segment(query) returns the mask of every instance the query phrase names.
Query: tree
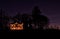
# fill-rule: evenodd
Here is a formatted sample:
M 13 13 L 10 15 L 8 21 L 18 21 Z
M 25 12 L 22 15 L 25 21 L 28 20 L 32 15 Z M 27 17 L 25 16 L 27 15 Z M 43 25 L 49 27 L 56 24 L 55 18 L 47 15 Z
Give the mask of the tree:
M 44 25 L 46 27 L 48 27 L 49 23 L 49 19 L 45 16 L 44 15 L 40 15 L 38 21 L 37 20 L 39 27 L 40 25 L 40 29 L 43 29 Z
M 28 15 L 27 14 L 24 14 L 23 13 L 22 18 L 24 25 L 25 30 L 29 29 L 28 28 Z
M 49 24 L 49 20 L 46 16 L 42 15 L 41 16 L 41 12 L 38 7 L 39 6 L 35 6 L 33 9 L 32 14 L 33 20 L 35 25 L 38 25 L 39 29 L 43 29 L 43 27 L 48 25 Z
M 0 22 L 0 28 L 2 28 L 2 30 L 6 29 L 9 19 L 10 18 L 6 15 L 5 14 L 5 10 L 4 12 L 1 8 L 0 13 L 0 19 L 1 17 Z

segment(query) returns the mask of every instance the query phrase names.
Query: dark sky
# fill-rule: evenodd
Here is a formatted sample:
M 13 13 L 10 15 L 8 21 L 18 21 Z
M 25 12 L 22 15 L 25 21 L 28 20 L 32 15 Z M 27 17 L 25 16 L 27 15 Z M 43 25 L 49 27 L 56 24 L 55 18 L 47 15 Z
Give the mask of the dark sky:
M 5 0 L 0 0 L 0 8 L 1 8 L 6 11 L 6 14 L 10 15 L 8 16 L 13 16 L 17 14 L 17 12 L 25 13 L 30 14 L 31 14 L 32 10 L 32 9 L 35 5 L 39 6 L 39 8 L 41 11 L 43 15 L 47 16 L 50 20 L 51 24 L 60 24 L 60 1 L 56 0 L 52 1 L 54 0 L 19 0 L 21 1 L 15 0 L 7 0 L 9 1 Z

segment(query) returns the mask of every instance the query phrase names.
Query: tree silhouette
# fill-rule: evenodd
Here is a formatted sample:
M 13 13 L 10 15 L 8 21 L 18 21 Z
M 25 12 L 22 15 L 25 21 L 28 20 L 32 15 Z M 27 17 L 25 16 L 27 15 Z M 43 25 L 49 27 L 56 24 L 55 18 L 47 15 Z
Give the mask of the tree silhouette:
M 5 16 L 5 10 L 4 12 L 1 8 L 0 13 L 0 19 L 1 17 L 0 22 L 0 28 L 2 28 L 2 30 L 8 29 L 7 28 L 7 24 L 9 20 L 9 18 L 6 14 Z
M 29 24 L 28 19 L 28 15 L 27 14 L 24 14 L 23 13 L 22 18 L 24 25 L 25 30 L 28 30 L 28 22 Z
M 32 15 L 35 16 L 33 15 L 37 15 L 41 14 L 41 12 L 38 7 L 39 6 L 35 6 L 32 11 Z
M 8 21 L 9 21 L 9 17 L 5 15 L 5 10 L 4 12 L 1 8 L 0 10 L 0 28 L 2 28 L 2 30 L 6 29 Z
M 32 14 L 33 20 L 35 25 L 38 25 L 38 29 L 43 29 L 43 27 L 48 25 L 49 24 L 49 20 L 46 16 L 42 15 L 41 16 L 41 12 L 38 7 L 39 6 L 35 6 L 32 12 Z
M 4 30 L 8 30 L 8 25 L 7 25 L 9 21 L 9 17 L 8 16 L 4 16 L 3 19 L 3 28 Z
M 45 16 L 44 15 L 40 15 L 38 20 L 37 23 L 38 21 L 38 26 L 41 26 L 38 28 L 43 29 L 44 25 L 46 27 L 48 27 L 49 23 L 49 19 Z

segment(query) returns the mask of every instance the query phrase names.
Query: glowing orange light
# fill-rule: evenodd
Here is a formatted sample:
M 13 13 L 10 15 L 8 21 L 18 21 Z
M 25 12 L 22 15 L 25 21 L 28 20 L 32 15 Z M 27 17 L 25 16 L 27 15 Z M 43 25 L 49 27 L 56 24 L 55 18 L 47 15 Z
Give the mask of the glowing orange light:
M 16 23 L 14 24 L 10 24 L 10 29 L 13 30 L 23 30 L 23 23 L 19 24 L 20 23 Z

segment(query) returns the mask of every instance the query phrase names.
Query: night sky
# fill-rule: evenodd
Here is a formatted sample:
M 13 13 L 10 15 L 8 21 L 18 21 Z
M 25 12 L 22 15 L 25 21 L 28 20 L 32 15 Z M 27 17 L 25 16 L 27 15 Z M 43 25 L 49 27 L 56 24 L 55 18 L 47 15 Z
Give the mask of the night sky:
M 52 24 L 56 25 L 54 24 L 59 25 L 60 23 L 60 1 L 56 0 L 57 1 L 53 0 L 55 1 L 51 0 L 19 0 L 21 1 L 13 0 L 8 1 L 10 0 L 6 1 L 8 0 L 0 0 L 0 8 L 2 8 L 6 13 L 7 14 L 9 15 L 7 16 L 13 16 L 17 14 L 17 12 L 20 12 L 22 15 L 24 13 L 31 14 L 32 10 L 35 5 L 39 6 L 39 8 L 41 11 L 43 15 L 47 16 L 50 20 L 50 24 Z

